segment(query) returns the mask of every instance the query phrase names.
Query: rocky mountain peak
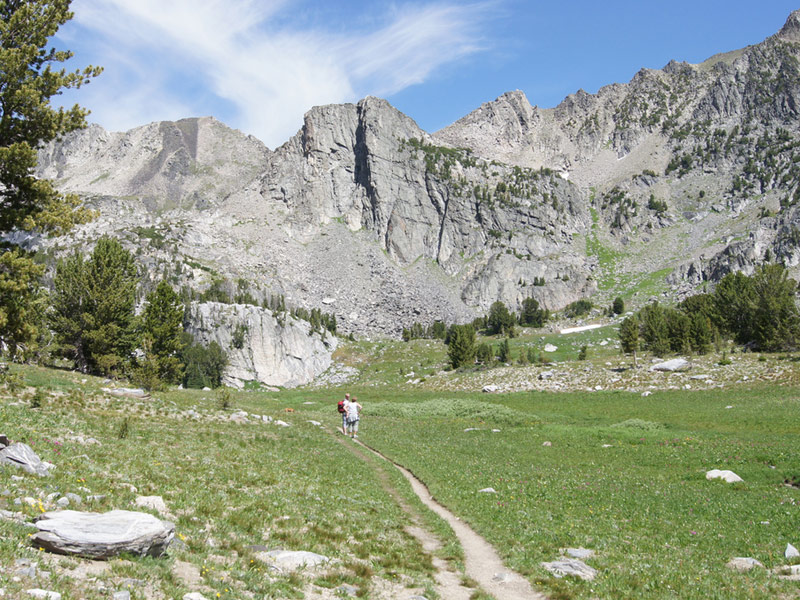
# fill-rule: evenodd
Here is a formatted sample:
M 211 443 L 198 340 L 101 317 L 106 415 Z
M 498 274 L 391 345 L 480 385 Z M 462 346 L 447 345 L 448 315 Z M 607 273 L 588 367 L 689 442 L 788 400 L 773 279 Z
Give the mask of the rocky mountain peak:
M 800 43 L 800 9 L 792 12 L 788 18 L 782 29 L 778 32 L 777 37 L 785 41 L 797 43 Z

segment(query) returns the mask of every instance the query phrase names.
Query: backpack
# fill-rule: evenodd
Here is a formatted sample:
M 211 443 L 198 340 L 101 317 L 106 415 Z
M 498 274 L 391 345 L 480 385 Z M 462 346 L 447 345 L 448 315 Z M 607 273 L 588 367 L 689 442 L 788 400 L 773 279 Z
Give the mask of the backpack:
M 340 400 L 337 405 L 337 409 L 339 413 L 344 413 L 346 412 L 344 406 L 344 400 Z

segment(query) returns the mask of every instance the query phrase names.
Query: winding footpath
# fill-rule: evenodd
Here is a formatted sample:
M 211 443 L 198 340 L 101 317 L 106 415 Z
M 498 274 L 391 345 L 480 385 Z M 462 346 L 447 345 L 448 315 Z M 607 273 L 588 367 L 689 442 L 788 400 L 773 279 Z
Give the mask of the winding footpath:
M 459 541 L 464 552 L 465 574 L 477 582 L 484 591 L 490 594 L 497 600 L 546 600 L 546 596 L 534 590 L 526 578 L 506 568 L 494 547 L 446 508 L 434 499 L 425 485 L 409 471 L 363 443 L 357 442 L 362 447 L 396 467 L 408 481 L 421 502 L 447 522 L 453 530 Z M 448 590 L 453 591 L 449 581 L 443 581 L 437 577 L 441 588 L 440 593 L 445 600 L 457 600 L 462 595 L 446 595 Z M 426 546 L 427 532 L 415 532 L 413 527 L 410 532 Z M 441 577 L 447 577 L 437 565 Z

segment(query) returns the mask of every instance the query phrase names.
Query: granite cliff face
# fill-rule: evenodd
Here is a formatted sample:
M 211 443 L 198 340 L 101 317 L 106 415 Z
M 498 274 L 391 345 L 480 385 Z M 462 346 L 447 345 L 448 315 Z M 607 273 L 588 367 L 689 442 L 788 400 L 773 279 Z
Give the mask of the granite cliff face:
M 608 85 L 595 94 L 578 91 L 550 110 L 532 106 L 522 92 L 509 92 L 440 131 L 429 135 L 383 100 L 369 97 L 357 103 L 312 108 L 295 136 L 274 151 L 210 118 L 151 124 L 126 133 L 108 133 L 95 125 L 41 150 L 40 175 L 54 179 L 61 189 L 78 193 L 101 212 L 99 218 L 65 238 L 44 242 L 43 251 L 57 254 L 78 242 L 88 246 L 103 232 L 126 239 L 153 280 L 164 273 L 174 284 L 199 293 L 215 285 L 263 304 L 280 295 L 290 307 L 335 313 L 340 333 L 395 335 L 414 322 L 465 321 L 484 313 L 498 298 L 515 309 L 530 295 L 552 310 L 600 291 L 600 302 L 621 293 L 641 302 L 658 292 L 685 294 L 732 269 L 749 270 L 767 254 L 795 268 L 800 262 L 797 200 L 800 196 L 800 13 L 795 12 L 780 32 L 757 45 L 713 57 L 698 65 L 671 62 L 662 70 L 643 69 L 629 83 Z M 242 368 L 265 380 L 257 365 Z
M 224 304 L 215 302 L 199 303 L 190 304 L 188 312 L 189 330 L 197 340 L 207 346 L 212 340 L 227 350 L 229 360 L 224 383 L 239 387 L 250 381 L 256 381 L 269 386 L 294 387 L 308 383 L 331 365 L 331 354 L 337 347 L 336 337 L 312 332 L 309 322 L 284 315 L 278 316 L 257 306 L 237 304 Z

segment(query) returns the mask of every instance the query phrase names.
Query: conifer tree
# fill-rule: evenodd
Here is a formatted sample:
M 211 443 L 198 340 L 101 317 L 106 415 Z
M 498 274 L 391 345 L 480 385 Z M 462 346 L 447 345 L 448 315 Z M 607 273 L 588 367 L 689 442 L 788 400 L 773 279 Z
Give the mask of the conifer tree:
M 77 368 L 84 372 L 111 374 L 119 373 L 129 360 L 138 340 L 134 315 L 136 287 L 138 282 L 136 267 L 132 256 L 117 240 L 105 236 L 99 239 L 88 262 L 77 251 L 57 264 L 50 320 L 61 353 L 74 359 Z
M 73 15 L 69 10 L 70 0 L 0 0 L 0 234 L 22 231 L 59 234 L 91 217 L 91 213 L 81 208 L 77 196 L 59 194 L 48 181 L 38 179 L 33 175 L 37 162 L 37 149 L 42 145 L 68 132 L 84 127 L 87 111 L 76 105 L 69 109 L 50 107 L 50 99 L 65 89 L 78 88 L 100 73 L 100 69 L 92 67 L 72 72 L 52 68 L 69 59 L 73 53 L 48 47 L 49 40 Z M 36 316 L 41 299 L 39 281 L 43 271 L 24 250 L 9 240 L 0 244 L 0 344 L 7 348 L 12 359 L 20 356 L 37 334 Z
M 476 355 L 475 332 L 471 325 L 452 325 L 449 330 L 448 335 L 448 358 L 453 369 L 468 365 L 473 363 Z
M 640 326 L 638 318 L 635 314 L 624 319 L 620 325 L 619 336 L 621 347 L 623 353 L 633 355 L 634 366 L 636 366 L 636 353 L 639 348 L 640 338 Z
M 182 381 L 184 368 L 181 355 L 184 348 L 183 331 L 184 307 L 179 296 L 166 280 L 162 280 L 147 297 L 147 303 L 143 311 L 141 324 L 143 349 L 145 350 L 145 361 L 149 363 L 156 377 L 161 381 L 168 384 L 176 384 Z

